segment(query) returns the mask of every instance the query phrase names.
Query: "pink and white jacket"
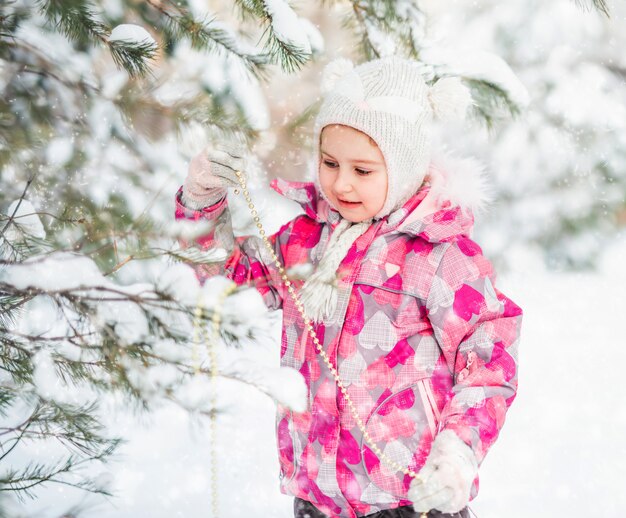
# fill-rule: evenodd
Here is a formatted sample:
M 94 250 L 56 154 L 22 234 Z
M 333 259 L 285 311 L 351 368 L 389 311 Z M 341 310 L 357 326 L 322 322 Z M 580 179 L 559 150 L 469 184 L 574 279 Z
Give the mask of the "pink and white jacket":
M 522 310 L 495 287 L 496 274 L 478 244 L 469 237 L 474 221 L 471 209 L 450 201 L 445 192 L 425 184 L 406 204 L 372 225 L 354 244 L 338 269 L 338 304 L 331 323 L 315 325 L 316 334 L 337 370 L 370 435 L 387 456 L 418 472 L 427 458 L 434 437 L 442 430 L 452 430 L 473 450 L 479 466 L 498 435 L 517 390 L 517 362 Z M 281 364 L 298 370 L 307 382 L 310 408 L 301 414 L 279 406 L 276 420 L 281 492 L 308 500 L 328 516 L 352 518 L 408 504 L 407 495 L 411 478 L 387 468 L 368 447 L 329 371 L 317 353 L 292 298 L 285 289 L 261 239 L 255 236 L 233 237 L 227 199 L 197 212 L 181 205 L 181 188 L 176 195 L 176 218 L 203 219 L 214 222 L 209 233 L 196 241 L 203 248 L 224 247 L 231 255 L 219 269 L 196 266 L 199 279 L 222 273 L 239 284 L 253 284 L 271 309 L 283 309 Z M 270 239 L 287 270 L 307 264 L 315 266 L 323 255 L 323 249 L 341 216 L 319 196 L 313 183 L 275 179 L 270 184 L 275 191 L 301 204 L 305 212 L 280 228 Z M 455 172 L 431 168 L 431 177 L 443 178 L 452 192 Z M 472 485 L 470 501 L 478 494 L 478 475 Z M 304 281 L 293 280 L 297 290 Z

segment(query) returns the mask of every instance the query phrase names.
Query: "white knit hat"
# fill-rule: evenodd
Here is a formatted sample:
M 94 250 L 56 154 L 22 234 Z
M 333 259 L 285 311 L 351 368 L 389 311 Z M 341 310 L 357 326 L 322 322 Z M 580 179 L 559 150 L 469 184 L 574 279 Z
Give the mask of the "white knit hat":
M 382 218 L 403 205 L 422 185 L 430 162 L 431 122 L 434 117 L 443 120 L 463 118 L 471 98 L 469 91 L 457 78 L 441 78 L 431 88 L 427 85 L 421 72 L 419 63 L 398 57 L 387 57 L 363 63 L 355 68 L 350 60 L 340 59 L 329 63 L 324 70 L 322 81 L 323 102 L 315 122 L 314 133 L 315 163 L 315 182 L 317 189 L 333 209 L 338 210 L 326 196 L 321 187 L 319 179 L 320 154 L 319 150 L 321 130 L 327 125 L 338 124 L 349 126 L 365 133 L 376 142 L 385 159 L 388 177 L 387 197 L 382 208 L 373 218 L 353 225 L 345 219 L 339 223 L 329 241 L 317 269 L 301 288 L 300 296 L 307 316 L 317 322 L 330 320 L 335 312 L 338 297 L 336 272 L 340 263 L 356 239 L 365 232 L 373 220 Z
M 431 88 L 425 81 L 420 64 L 412 60 L 392 56 L 366 62 L 356 67 L 349 60 L 341 58 L 330 63 L 324 69 L 322 81 L 323 102 L 315 122 L 314 131 L 315 165 L 315 181 L 319 192 L 333 208 L 337 210 L 322 190 L 319 181 L 319 146 L 321 130 L 329 124 L 347 125 L 365 133 L 376 142 L 385 159 L 388 176 L 388 191 L 385 203 L 373 219 L 380 219 L 401 206 L 420 188 L 427 171 L 430 160 L 431 124 L 434 117 L 440 120 L 462 119 L 471 100 L 471 94 L 458 77 L 442 77 Z

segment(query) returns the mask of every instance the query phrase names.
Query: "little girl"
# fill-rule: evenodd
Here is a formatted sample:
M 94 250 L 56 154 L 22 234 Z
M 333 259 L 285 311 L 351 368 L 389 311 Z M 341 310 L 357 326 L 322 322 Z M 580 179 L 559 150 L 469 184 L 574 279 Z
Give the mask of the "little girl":
M 230 253 L 220 270 L 196 267 L 200 280 L 220 272 L 239 284 L 253 283 L 271 309 L 283 309 L 281 365 L 295 368 L 303 375 L 309 390 L 309 409 L 300 414 L 279 406 L 277 416 L 277 443 L 281 469 L 281 492 L 294 496 L 295 517 L 393 517 L 444 516 L 469 518 L 468 502 L 478 495 L 478 469 L 497 437 L 517 391 L 517 360 L 522 310 L 494 286 L 496 275 L 478 244 L 470 238 L 476 209 L 482 208 L 482 171 L 467 160 L 446 159 L 436 164 L 430 159 L 430 123 L 434 115 L 442 119 L 463 111 L 471 99 L 458 78 L 444 78 L 428 87 L 417 63 L 392 56 L 353 67 L 346 59 L 331 63 L 324 71 L 322 105 L 314 127 L 318 169 L 315 182 L 271 181 L 273 189 L 300 204 L 305 211 L 270 236 L 270 242 L 286 270 L 320 343 L 347 391 L 344 395 L 306 330 L 305 323 L 260 237 L 233 237 L 225 187 L 239 186 L 235 172 L 245 170 L 244 155 L 239 148 L 204 152 L 192 160 L 188 176 L 176 196 L 176 217 L 213 221 L 211 232 L 196 242 L 205 249 L 220 246 Z M 292 275 L 308 265 L 313 269 L 306 281 Z M 395 472 L 387 458 L 404 468 Z M 367 439 L 378 445 L 379 457 Z M 353 406 L 362 424 L 353 417 Z

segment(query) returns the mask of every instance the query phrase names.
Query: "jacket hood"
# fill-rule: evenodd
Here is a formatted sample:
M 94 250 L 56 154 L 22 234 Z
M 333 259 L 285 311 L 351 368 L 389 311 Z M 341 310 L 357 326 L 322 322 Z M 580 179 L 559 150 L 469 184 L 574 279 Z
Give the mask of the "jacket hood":
M 417 191 L 404 205 L 385 216 L 379 234 L 394 232 L 420 237 L 430 242 L 442 242 L 454 240 L 458 236 L 470 237 L 474 224 L 474 215 L 484 211 L 493 198 L 492 189 L 488 182 L 484 166 L 477 160 L 470 157 L 455 157 L 448 153 L 432 156 L 424 184 Z M 278 193 L 300 204 L 306 215 L 321 223 L 327 222 L 334 227 L 341 218 L 339 212 L 332 208 L 318 192 L 314 182 L 289 181 L 281 178 L 277 178 L 271 181 L 270 186 Z

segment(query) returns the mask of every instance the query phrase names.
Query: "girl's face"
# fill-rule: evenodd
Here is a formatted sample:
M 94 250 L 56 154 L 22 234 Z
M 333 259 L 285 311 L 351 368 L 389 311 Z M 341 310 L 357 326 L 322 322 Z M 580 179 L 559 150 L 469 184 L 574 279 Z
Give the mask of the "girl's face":
M 324 127 L 321 133 L 319 174 L 320 184 L 326 196 L 339 211 L 342 217 L 354 223 L 371 218 L 381 210 L 386 199 L 388 185 L 386 164 L 381 151 L 372 139 L 366 134 L 351 127 L 337 124 Z

